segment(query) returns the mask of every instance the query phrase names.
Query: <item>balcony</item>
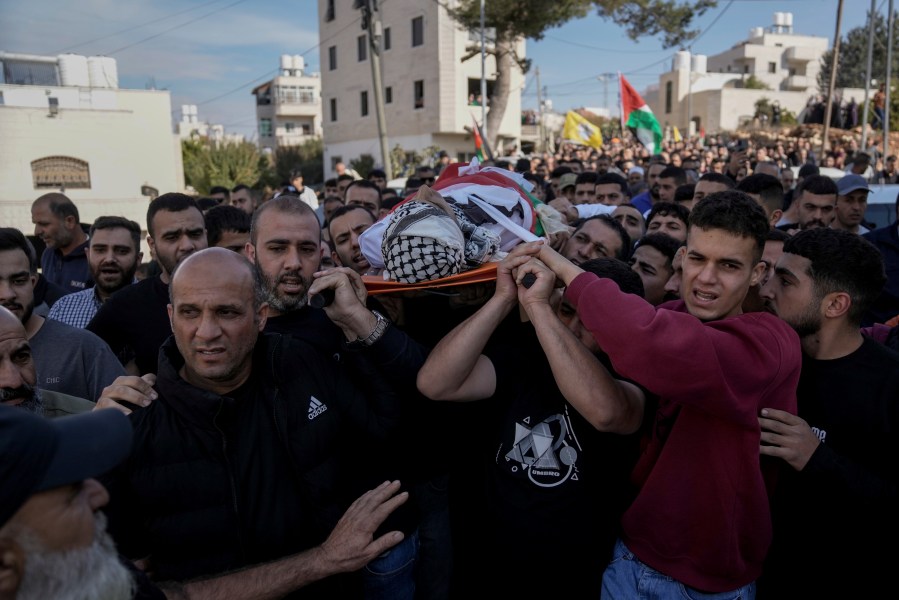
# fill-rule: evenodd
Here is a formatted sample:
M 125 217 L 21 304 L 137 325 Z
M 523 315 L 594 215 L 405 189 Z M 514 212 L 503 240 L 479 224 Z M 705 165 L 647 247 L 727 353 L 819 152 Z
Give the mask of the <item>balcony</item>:
M 807 47 L 799 47 L 795 46 L 787 49 L 784 55 L 786 61 L 790 63 L 803 64 L 816 61 L 820 58 L 820 53 L 813 48 Z

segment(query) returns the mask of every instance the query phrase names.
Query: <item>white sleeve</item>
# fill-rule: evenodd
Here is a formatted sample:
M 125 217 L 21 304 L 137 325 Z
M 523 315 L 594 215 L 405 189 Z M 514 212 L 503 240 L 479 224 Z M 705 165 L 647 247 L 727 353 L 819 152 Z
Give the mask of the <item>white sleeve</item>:
M 612 214 L 617 207 L 612 205 L 596 204 L 579 204 L 574 206 L 578 213 L 578 218 L 587 218 L 602 214 Z

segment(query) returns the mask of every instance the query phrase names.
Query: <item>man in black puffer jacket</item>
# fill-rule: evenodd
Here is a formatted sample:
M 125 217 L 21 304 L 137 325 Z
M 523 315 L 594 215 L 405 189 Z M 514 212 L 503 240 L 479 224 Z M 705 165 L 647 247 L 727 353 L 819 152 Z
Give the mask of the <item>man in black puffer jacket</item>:
M 377 461 L 377 456 L 348 455 L 347 448 L 359 448 L 359 440 L 371 439 L 373 449 L 392 432 L 398 419 L 398 398 L 361 353 L 346 353 L 359 374 L 372 374 L 356 380 L 370 389 L 362 390 L 340 375 L 328 359 L 304 343 L 284 336 L 258 333 L 265 327 L 266 306 L 258 301 L 251 266 L 242 256 L 214 247 L 191 256 L 181 264 L 172 279 L 170 313 L 174 335 L 161 348 L 156 401 L 131 415 L 136 438 L 131 456 L 106 480 L 110 489 L 109 529 L 124 555 L 134 559 L 148 558 L 153 577 L 159 582 L 180 582 L 213 576 L 219 577 L 184 585 L 185 592 L 213 597 L 278 597 L 317 580 L 303 590 L 303 597 L 353 597 L 358 583 L 354 577 L 329 576 L 356 570 L 403 539 L 396 531 L 377 537 L 374 530 L 406 498 L 395 481 L 366 494 L 338 521 L 342 512 L 369 483 L 346 474 L 359 472 L 359 463 Z

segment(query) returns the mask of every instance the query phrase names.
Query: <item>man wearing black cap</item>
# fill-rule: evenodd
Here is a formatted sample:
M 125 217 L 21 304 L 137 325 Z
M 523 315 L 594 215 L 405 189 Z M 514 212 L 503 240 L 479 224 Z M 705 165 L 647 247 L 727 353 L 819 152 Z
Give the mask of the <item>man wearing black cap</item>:
M 848 174 L 841 178 L 837 183 L 838 193 L 835 211 L 836 217 L 831 224 L 832 229 L 843 229 L 859 235 L 866 233 L 870 230 L 862 224 L 867 206 L 868 193 L 872 192 L 863 176 L 855 174 Z
M 387 182 L 387 177 L 386 172 L 381 169 L 374 169 L 369 172 L 367 179 L 378 187 L 382 191 L 386 188 Z
M 0 597 L 24 600 L 85 599 L 129 599 L 135 596 L 136 578 L 118 558 L 113 541 L 105 530 L 105 517 L 98 511 L 109 501 L 106 489 L 94 478 L 111 469 L 124 459 L 131 447 L 132 431 L 126 417 L 116 411 L 102 411 L 50 421 L 17 409 L 0 405 Z M 144 596 L 161 598 L 162 594 L 155 590 L 155 596 Z

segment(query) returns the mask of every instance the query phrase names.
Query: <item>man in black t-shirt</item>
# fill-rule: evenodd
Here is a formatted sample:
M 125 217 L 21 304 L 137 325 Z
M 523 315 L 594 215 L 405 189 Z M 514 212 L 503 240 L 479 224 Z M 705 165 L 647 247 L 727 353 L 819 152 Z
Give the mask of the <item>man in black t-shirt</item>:
M 206 229 L 203 216 L 195 201 L 189 195 L 170 193 L 158 197 L 150 203 L 147 215 L 147 242 L 162 271 L 159 276 L 146 279 L 117 292 L 102 306 L 86 328 L 104 340 L 132 374 L 156 373 L 159 348 L 172 332 L 166 308 L 169 302 L 168 289 L 171 275 L 177 265 L 188 256 L 207 247 Z
M 794 598 L 808 595 L 810 589 L 825 589 L 835 597 L 883 598 L 894 593 L 887 574 L 899 559 L 897 546 L 880 542 L 897 538 L 899 522 L 895 508 L 899 495 L 899 354 L 862 335 L 859 328 L 863 314 L 882 289 L 885 279 L 882 257 L 873 245 L 849 231 L 820 228 L 802 231 L 784 243 L 784 252 L 761 292 L 769 308 L 799 333 L 804 358 L 797 392 L 798 416 L 771 409 L 761 410 L 761 454 L 783 459 L 783 472 L 773 498 L 774 537 L 763 576 L 759 581 L 759 598 Z

